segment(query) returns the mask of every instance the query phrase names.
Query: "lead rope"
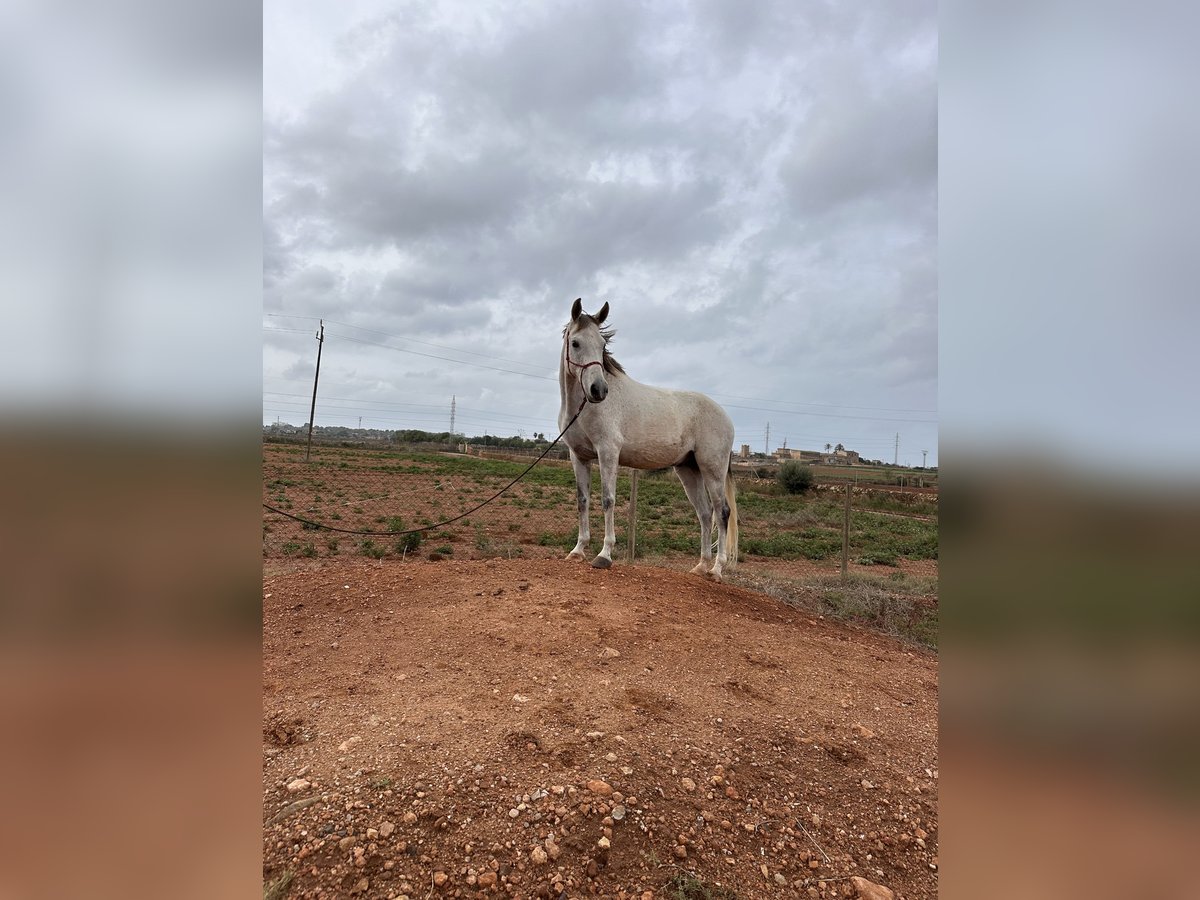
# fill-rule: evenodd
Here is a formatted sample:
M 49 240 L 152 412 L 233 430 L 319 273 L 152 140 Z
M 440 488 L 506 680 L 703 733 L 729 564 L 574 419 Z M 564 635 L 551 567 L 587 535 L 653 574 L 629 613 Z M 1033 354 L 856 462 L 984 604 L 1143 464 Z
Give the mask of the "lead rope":
M 464 518 L 495 500 L 523 478 L 540 462 L 561 439 L 578 418 L 588 401 L 585 393 L 583 402 L 567 425 L 542 453 L 524 471 L 493 495 L 476 506 L 448 520 L 419 528 L 397 531 L 360 530 L 343 528 L 311 520 L 287 512 L 264 502 L 262 506 L 270 511 L 315 528 L 348 534 L 388 536 L 398 536 L 423 532 L 442 527 Z

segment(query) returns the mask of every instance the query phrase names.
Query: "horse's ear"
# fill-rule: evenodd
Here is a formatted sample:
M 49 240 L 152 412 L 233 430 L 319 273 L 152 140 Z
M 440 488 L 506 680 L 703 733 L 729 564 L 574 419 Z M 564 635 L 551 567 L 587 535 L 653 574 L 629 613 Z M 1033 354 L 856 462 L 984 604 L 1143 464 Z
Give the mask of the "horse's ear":
M 597 314 L 593 318 L 597 325 L 602 324 L 606 318 L 609 311 L 609 305 L 606 301 Z
M 577 298 L 574 302 L 572 307 L 571 314 L 572 322 L 578 319 L 582 310 L 582 302 L 581 298 Z

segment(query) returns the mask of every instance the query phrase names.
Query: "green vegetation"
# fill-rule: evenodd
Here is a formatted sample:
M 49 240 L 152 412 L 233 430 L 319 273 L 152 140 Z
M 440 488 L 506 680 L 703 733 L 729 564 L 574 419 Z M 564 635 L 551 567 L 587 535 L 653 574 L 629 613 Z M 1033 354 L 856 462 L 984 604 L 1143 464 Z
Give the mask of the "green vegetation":
M 411 532 L 404 535 L 400 540 L 395 543 L 394 548 L 396 553 L 402 556 L 416 551 L 420 546 L 422 542 L 423 532 Z
M 376 559 L 381 559 L 385 556 L 387 552 L 386 548 L 377 545 L 370 539 L 364 539 L 360 544 L 360 553 L 365 556 Z
M 777 476 L 778 481 L 786 492 L 790 494 L 801 494 L 811 490 L 814 484 L 814 475 L 811 467 L 797 460 L 790 460 L 780 466 Z
M 834 619 L 857 622 L 935 650 L 938 638 L 937 579 L 894 572 L 883 576 L 852 573 L 845 579 L 834 573 L 805 579 L 794 579 L 774 576 L 758 577 L 748 584 L 788 603 Z

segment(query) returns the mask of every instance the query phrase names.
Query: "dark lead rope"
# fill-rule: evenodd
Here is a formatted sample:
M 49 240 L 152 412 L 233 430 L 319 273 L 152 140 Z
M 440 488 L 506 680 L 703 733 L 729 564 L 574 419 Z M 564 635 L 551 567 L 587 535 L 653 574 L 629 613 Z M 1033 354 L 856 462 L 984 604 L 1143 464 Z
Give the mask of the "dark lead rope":
M 401 531 L 360 530 L 343 528 L 307 519 L 287 512 L 264 502 L 262 506 L 270 511 L 318 529 L 323 529 L 340 533 L 362 535 L 395 536 L 424 532 L 445 526 L 468 516 L 499 497 L 528 474 L 553 448 L 574 423 L 588 402 L 585 394 L 583 402 L 568 424 L 543 452 L 526 469 L 510 482 L 490 497 L 473 508 L 442 522 L 418 528 Z

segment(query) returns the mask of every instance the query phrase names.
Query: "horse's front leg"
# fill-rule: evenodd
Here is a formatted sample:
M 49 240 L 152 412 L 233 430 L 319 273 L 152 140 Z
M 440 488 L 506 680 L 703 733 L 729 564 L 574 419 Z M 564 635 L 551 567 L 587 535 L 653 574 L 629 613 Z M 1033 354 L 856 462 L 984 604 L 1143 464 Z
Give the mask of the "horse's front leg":
M 581 460 L 572 449 L 570 455 L 575 475 L 577 490 L 577 502 L 579 518 L 578 538 L 576 546 L 565 558 L 582 560 L 586 558 L 590 537 L 589 512 L 589 497 L 591 482 L 591 468 L 589 462 Z
M 609 568 L 612 564 L 612 552 L 615 542 L 615 505 L 618 462 L 619 454 L 615 451 L 599 451 L 599 462 L 601 481 L 601 496 L 605 528 L 603 548 L 591 564 L 594 568 Z

